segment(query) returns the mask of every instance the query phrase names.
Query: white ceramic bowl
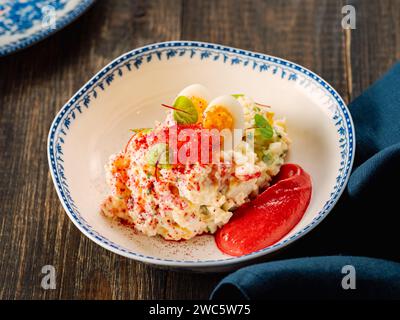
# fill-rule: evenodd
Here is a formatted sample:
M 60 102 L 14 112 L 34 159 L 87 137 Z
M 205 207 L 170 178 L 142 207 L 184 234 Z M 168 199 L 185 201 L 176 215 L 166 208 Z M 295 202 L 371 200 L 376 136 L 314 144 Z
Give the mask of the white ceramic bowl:
M 294 63 L 275 57 L 214 44 L 186 41 L 156 43 L 136 49 L 119 57 L 105 67 L 77 92 L 68 103 L 64 105 L 51 126 L 48 141 L 48 156 L 50 169 L 57 192 L 65 210 L 76 226 L 88 237 L 105 248 L 121 255 L 144 262 L 166 267 L 205 271 L 219 271 L 237 266 L 280 249 L 304 235 L 316 226 L 329 212 L 337 201 L 345 187 L 352 165 L 355 149 L 354 130 L 350 114 L 343 100 L 331 86 L 314 73 Z M 313 195 L 307 211 L 298 225 L 279 242 L 260 251 L 241 257 L 232 257 L 222 254 L 215 245 L 213 236 L 201 236 L 186 242 L 170 242 L 157 237 L 150 238 L 109 222 L 99 214 L 99 205 L 109 190 L 106 184 L 104 167 L 110 155 L 121 150 L 131 135 L 129 129 L 139 127 L 151 127 L 155 120 L 163 120 L 166 111 L 160 107 L 160 103 L 172 100 L 181 89 L 192 83 L 201 83 L 208 87 L 213 95 L 236 93 L 245 93 L 258 101 L 272 106 L 277 115 L 286 117 L 290 136 L 293 141 L 288 161 L 299 164 L 311 175 L 313 184 Z

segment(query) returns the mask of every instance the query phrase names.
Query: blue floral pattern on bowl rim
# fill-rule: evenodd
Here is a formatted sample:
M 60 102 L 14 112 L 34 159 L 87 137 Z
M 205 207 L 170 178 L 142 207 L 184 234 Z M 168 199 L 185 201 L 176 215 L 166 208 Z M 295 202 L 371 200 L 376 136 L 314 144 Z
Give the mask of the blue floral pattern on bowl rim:
M 331 210 L 343 192 L 348 180 L 354 159 L 355 147 L 355 136 L 353 123 L 346 105 L 341 97 L 327 82 L 311 71 L 299 65 L 286 60 L 268 55 L 225 46 L 216 44 L 191 41 L 170 41 L 148 45 L 134 50 L 117 58 L 100 71 L 65 104 L 55 118 L 50 129 L 48 139 L 48 158 L 50 169 L 56 189 L 64 208 L 76 226 L 86 235 L 95 242 L 107 249 L 119 254 L 145 262 L 173 266 L 210 266 L 229 263 L 239 263 L 273 252 L 303 236 L 315 227 Z M 280 241 L 271 246 L 244 256 L 213 260 L 192 261 L 182 260 L 164 259 L 143 255 L 129 250 L 105 238 L 92 228 L 80 214 L 70 193 L 67 179 L 64 173 L 63 158 L 63 150 L 64 138 L 68 133 L 71 122 L 76 120 L 90 105 L 92 99 L 96 99 L 99 91 L 105 91 L 111 85 L 116 77 L 123 77 L 126 72 L 131 72 L 140 68 L 143 63 L 150 63 L 154 59 L 174 59 L 186 56 L 193 58 L 220 60 L 231 65 L 241 64 L 259 72 L 268 72 L 287 81 L 296 81 L 300 85 L 314 93 L 317 89 L 330 111 L 338 133 L 341 161 L 335 184 L 329 199 L 319 213 L 307 226 L 288 238 Z
M 13 1 L 6 1 L 0 5 L 0 38 L 7 39 L 11 34 L 12 36 L 19 35 L 15 40 L 7 41 L 0 45 L 0 57 L 4 56 L 29 46 L 45 38 L 66 26 L 77 18 L 91 6 L 95 0 L 81 0 L 68 11 L 57 17 L 55 29 L 47 28 L 38 30 L 34 27 L 41 23 L 44 14 L 40 9 L 45 6 L 50 6 L 54 9 L 56 13 L 63 11 L 70 0 L 15 0 Z

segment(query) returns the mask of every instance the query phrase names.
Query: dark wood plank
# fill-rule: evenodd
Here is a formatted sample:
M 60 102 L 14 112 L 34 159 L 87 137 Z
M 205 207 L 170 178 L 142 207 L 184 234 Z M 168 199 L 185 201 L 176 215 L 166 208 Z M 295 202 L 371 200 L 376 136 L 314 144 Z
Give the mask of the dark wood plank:
M 368 1 L 357 0 L 349 2 L 356 8 L 357 18 L 356 29 L 351 31 L 351 51 L 352 83 L 352 98 L 356 97 L 390 68 L 394 63 L 400 59 L 400 1 L 396 0 Z
M 342 17 L 341 10 L 343 5 L 341 0 L 336 1 L 324 0 L 285 0 L 281 1 L 271 0 L 242 1 L 238 0 L 200 1 L 190 0 L 184 2 L 184 17 L 182 27 L 182 38 L 187 39 L 214 42 L 241 48 L 265 53 L 287 59 L 305 66 L 316 72 L 328 81 L 343 95 L 347 97 L 344 54 L 344 37 L 341 22 Z

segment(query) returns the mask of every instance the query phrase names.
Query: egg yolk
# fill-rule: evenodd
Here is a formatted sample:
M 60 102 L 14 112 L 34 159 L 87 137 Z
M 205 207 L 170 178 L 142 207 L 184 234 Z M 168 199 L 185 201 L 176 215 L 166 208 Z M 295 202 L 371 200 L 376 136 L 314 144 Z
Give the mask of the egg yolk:
M 272 125 L 273 123 L 274 112 L 268 112 L 266 113 L 268 122 Z
M 193 96 L 189 98 L 195 106 L 198 113 L 198 122 L 199 124 L 202 120 L 202 117 L 203 113 L 207 106 L 207 101 L 199 97 L 197 97 Z
M 203 122 L 203 127 L 207 129 L 219 129 L 217 130 L 229 129 L 233 130 L 234 126 L 234 120 L 231 114 L 225 107 L 221 106 L 215 106 L 215 107 L 208 111 L 207 112 L 204 117 Z

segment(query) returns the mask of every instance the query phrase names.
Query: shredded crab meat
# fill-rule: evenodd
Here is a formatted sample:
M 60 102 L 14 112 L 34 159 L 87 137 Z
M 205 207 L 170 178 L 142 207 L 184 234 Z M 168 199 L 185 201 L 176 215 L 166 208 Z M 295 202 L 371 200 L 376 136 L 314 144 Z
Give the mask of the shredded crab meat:
M 101 206 L 101 213 L 111 219 L 122 219 L 147 236 L 160 236 L 169 240 L 189 239 L 204 233 L 213 233 L 220 227 L 227 223 L 234 213 L 234 209 L 248 201 L 269 184 L 273 176 L 278 173 L 290 145 L 290 141 L 286 132 L 286 124 L 284 119 L 275 120 L 271 109 L 262 108 L 245 95 L 237 99 L 244 108 L 245 132 L 250 132 L 254 126 L 254 114 L 262 114 L 272 126 L 274 134 L 268 143 L 259 150 L 253 150 L 247 141 L 243 141 L 231 151 L 233 160 L 229 163 L 180 163 L 173 165 L 161 165 L 157 159 L 155 166 L 149 164 L 149 149 L 160 141 L 158 134 L 176 124 L 170 113 L 164 122 L 158 123 L 150 132 L 145 130 L 134 132 L 123 151 L 110 157 L 110 162 L 106 165 L 107 181 L 112 190 Z M 201 125 L 197 124 L 192 128 L 196 132 L 201 129 Z M 195 107 L 204 109 L 203 104 Z M 221 153 L 221 158 L 228 155 Z

